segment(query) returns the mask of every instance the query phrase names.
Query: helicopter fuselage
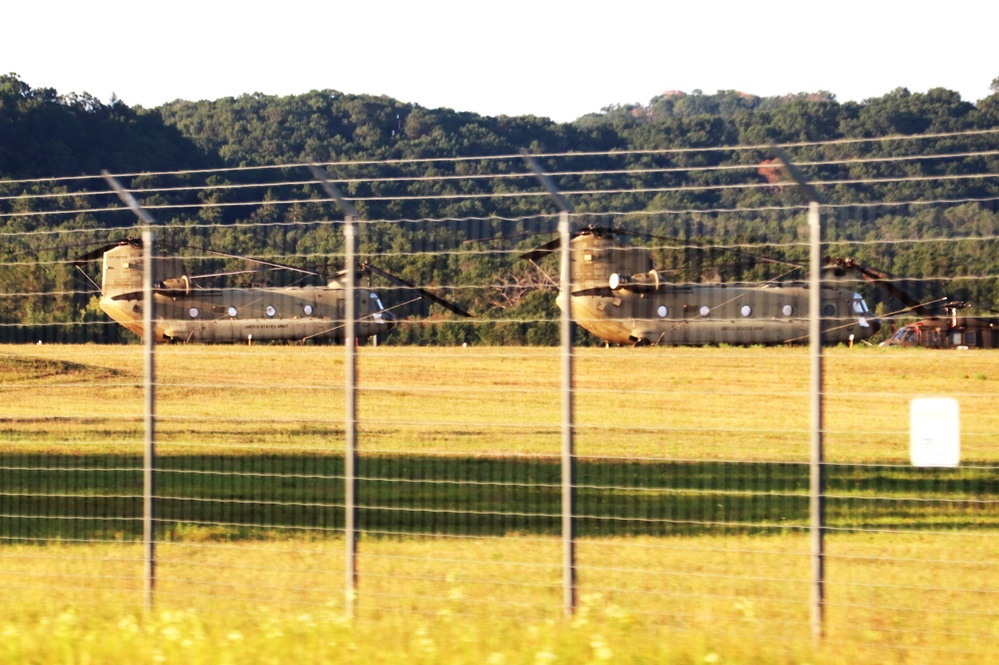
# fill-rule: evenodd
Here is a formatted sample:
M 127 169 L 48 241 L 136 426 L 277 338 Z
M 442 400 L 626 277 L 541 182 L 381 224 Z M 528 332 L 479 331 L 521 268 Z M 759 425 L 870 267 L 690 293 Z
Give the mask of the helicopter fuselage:
M 320 339 L 339 341 L 344 340 L 346 291 L 343 283 L 333 282 L 326 286 L 233 288 L 213 289 L 192 287 L 180 259 L 173 257 L 158 257 L 155 263 L 156 285 L 153 293 L 155 341 L 212 342 L 239 342 Z M 143 330 L 142 250 L 126 243 L 105 252 L 99 306 L 109 317 L 141 337 Z M 394 317 L 386 311 L 377 295 L 364 283 L 355 288 L 356 337 L 364 338 L 387 333 L 393 325 Z
M 801 286 L 766 286 L 688 285 L 660 284 L 653 292 L 635 293 L 621 287 L 608 296 L 590 295 L 574 295 L 572 299 L 572 316 L 579 325 L 605 341 L 618 344 L 737 345 L 808 343 L 808 323 L 809 289 Z M 823 342 L 836 344 L 867 339 L 880 329 L 880 323 L 866 311 L 866 305 L 859 295 L 843 289 L 823 288 L 822 295 L 824 314 L 822 320 Z M 564 306 L 565 298 L 560 296 L 559 305 Z
M 943 317 L 924 320 L 901 327 L 892 337 L 881 344 L 883 346 L 919 347 L 946 349 L 992 349 L 999 348 L 999 320 L 992 318 L 959 317 L 955 314 L 951 317 Z
M 666 282 L 652 266 L 651 254 L 646 248 L 623 244 L 606 235 L 583 232 L 571 241 L 572 317 L 577 324 L 608 343 L 629 344 L 701 345 L 720 344 L 738 345 L 807 343 L 809 338 L 809 310 L 810 290 L 806 284 L 677 284 Z M 880 330 L 881 322 L 871 315 L 863 298 L 851 289 L 830 285 L 821 289 L 821 325 L 823 342 L 832 344 L 866 340 Z M 567 303 L 564 288 L 556 301 L 563 310 Z

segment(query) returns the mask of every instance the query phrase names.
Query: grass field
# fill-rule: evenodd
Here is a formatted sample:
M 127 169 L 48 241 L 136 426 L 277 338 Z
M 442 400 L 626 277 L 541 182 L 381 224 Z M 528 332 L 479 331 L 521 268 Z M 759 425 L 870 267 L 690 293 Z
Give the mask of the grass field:
M 827 350 L 825 380 L 828 532 L 827 647 L 813 652 L 808 637 L 808 361 L 805 349 L 580 349 L 576 356 L 577 470 L 580 614 L 574 622 L 561 621 L 559 358 L 555 348 L 360 348 L 360 622 L 343 623 L 342 522 L 343 352 L 331 347 L 161 347 L 157 349 L 158 612 L 141 613 L 141 534 L 142 360 L 140 347 L 0 346 L 0 562 L 6 606 L 32 607 L 28 622 L 0 611 L 0 635 L 36 658 L 10 662 L 53 662 L 37 655 L 61 646 L 40 636 L 57 622 L 77 646 L 92 644 L 94 659 L 114 659 L 114 648 L 193 663 L 182 643 L 200 644 L 205 663 L 228 655 L 244 663 L 278 657 L 261 636 L 267 626 L 289 637 L 284 652 L 357 662 L 575 662 L 850 662 L 849 657 L 907 662 L 988 662 L 999 627 L 996 610 L 999 353 L 856 348 Z M 962 466 L 958 469 L 914 469 L 908 465 L 909 401 L 923 395 L 956 396 L 961 406 Z M 100 652 L 101 620 L 129 626 L 120 643 Z M 133 646 L 152 633 L 160 637 L 150 645 Z

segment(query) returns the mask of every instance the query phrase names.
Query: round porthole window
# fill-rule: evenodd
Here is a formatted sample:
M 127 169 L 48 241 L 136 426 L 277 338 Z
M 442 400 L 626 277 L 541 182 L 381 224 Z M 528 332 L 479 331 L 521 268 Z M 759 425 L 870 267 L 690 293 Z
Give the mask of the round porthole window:
M 198 317 L 200 312 L 198 308 L 196 307 L 191 307 L 189 310 L 189 314 L 190 318 L 194 319 Z
M 658 307 L 658 314 L 660 318 L 664 318 L 667 317 L 669 311 L 667 307 L 664 305 L 662 305 Z
M 787 317 L 791 316 L 793 312 L 793 307 L 790 305 L 784 305 L 781 310 L 783 315 Z
M 699 312 L 700 316 L 704 317 L 708 316 L 711 310 L 708 306 L 705 305 L 700 307 Z
M 268 305 L 265 310 L 266 313 L 268 317 L 272 317 L 276 315 L 276 310 L 273 306 L 269 305 Z
M 823 315 L 827 317 L 831 317 L 835 315 L 836 309 L 834 305 L 830 303 L 828 303 L 823 306 Z
M 230 317 L 234 317 L 237 315 L 237 311 L 236 307 L 232 306 L 228 307 L 227 312 Z
M 307 316 L 311 316 L 313 314 L 314 310 L 313 306 L 308 304 L 303 307 L 304 312 Z
M 752 313 L 752 307 L 748 305 L 743 305 L 740 310 L 741 316 L 744 317 L 749 317 Z

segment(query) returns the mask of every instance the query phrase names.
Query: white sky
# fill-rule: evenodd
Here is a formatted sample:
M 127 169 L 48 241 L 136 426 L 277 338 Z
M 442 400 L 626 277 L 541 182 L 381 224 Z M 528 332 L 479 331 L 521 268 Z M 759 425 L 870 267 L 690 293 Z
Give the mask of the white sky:
M 447 107 L 491 116 L 533 114 L 565 122 L 614 104 L 643 103 L 668 90 L 738 90 L 761 96 L 828 90 L 842 102 L 880 96 L 900 86 L 916 93 L 944 86 L 972 103 L 990 94 L 989 85 L 999 74 L 999 3 L 995 0 L 824 0 L 744 0 L 740 1 L 598 0 L 286 0 L 271 2 L 100 0 L 82 1 L 10 0 L 3 9 L 0 73 L 16 73 L 32 88 L 53 87 L 61 94 L 86 92 L 106 102 L 115 94 L 126 104 L 153 107 L 177 99 L 210 99 L 256 92 L 283 96 L 324 89 L 361 94 L 381 94 L 429 108 Z

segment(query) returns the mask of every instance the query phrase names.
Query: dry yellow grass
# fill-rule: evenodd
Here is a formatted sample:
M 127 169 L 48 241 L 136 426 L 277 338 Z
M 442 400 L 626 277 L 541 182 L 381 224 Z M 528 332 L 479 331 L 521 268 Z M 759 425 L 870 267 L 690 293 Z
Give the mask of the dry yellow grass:
M 995 609 L 996 534 L 985 529 L 893 532 L 890 523 L 875 524 L 884 531 L 834 531 L 828 536 L 827 641 L 819 651 L 810 647 L 808 602 L 809 560 L 806 536 L 792 527 L 773 536 L 724 535 L 588 538 L 579 541 L 580 612 L 572 622 L 561 620 L 561 544 L 557 538 L 512 533 L 496 538 L 443 536 L 363 537 L 360 550 L 359 623 L 344 624 L 343 542 L 337 537 L 228 540 L 226 529 L 178 526 L 159 547 L 157 613 L 141 613 L 141 550 L 133 543 L 4 544 L 0 549 L 4 601 L 0 621 L 8 663 L 127 659 L 202 662 L 308 659 L 317 662 L 806 662 L 996 662 L 988 641 L 999 633 Z M 806 349 L 644 349 L 580 349 L 576 355 L 577 448 L 582 456 L 750 461 L 804 461 L 808 455 L 808 365 Z M 558 454 L 560 408 L 558 351 L 538 348 L 382 348 L 360 349 L 360 441 L 364 454 L 389 451 L 466 456 Z M 175 347 L 157 348 L 160 452 L 228 454 L 340 451 L 343 437 L 343 352 L 335 347 Z M 908 464 L 909 400 L 922 395 L 956 396 L 961 406 L 963 460 L 994 466 L 999 432 L 999 353 L 838 348 L 826 355 L 826 444 L 831 463 Z M 139 347 L 1 346 L 2 451 L 135 452 L 141 449 L 142 359 Z M 104 646 L 96 636 L 110 632 L 120 636 Z M 42 629 L 66 638 L 44 640 Z
M 808 350 L 796 348 L 619 348 L 576 351 L 577 451 L 582 456 L 659 457 L 670 459 L 801 461 L 808 460 Z M 359 350 L 359 442 L 363 451 L 399 451 L 473 455 L 558 454 L 561 393 L 558 350 L 546 348 L 365 348 Z M 230 452 L 268 448 L 328 451 L 341 445 L 343 416 L 343 351 L 333 347 L 174 346 L 157 348 L 157 411 L 163 455 L 184 446 Z M 826 352 L 825 395 L 827 460 L 833 463 L 908 463 L 909 402 L 919 395 L 956 396 L 961 408 L 963 460 L 993 462 L 999 429 L 999 352 L 833 348 Z M 0 389 L 10 438 L 71 449 L 141 441 L 142 361 L 139 347 L 63 346 L 0 346 L 5 369 Z M 18 380 L 11 379 L 20 363 L 42 365 Z

